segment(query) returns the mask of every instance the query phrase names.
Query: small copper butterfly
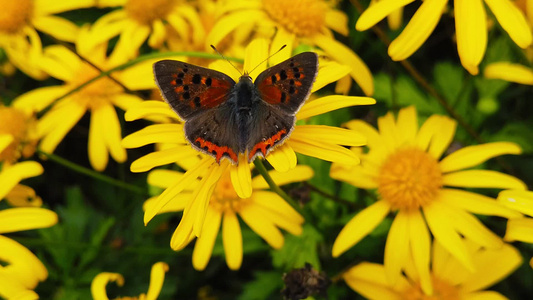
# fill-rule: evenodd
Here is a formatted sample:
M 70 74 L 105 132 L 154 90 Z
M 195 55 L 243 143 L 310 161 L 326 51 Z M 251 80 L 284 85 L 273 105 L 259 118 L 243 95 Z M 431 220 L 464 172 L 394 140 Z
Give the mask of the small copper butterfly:
M 250 163 L 259 155 L 264 157 L 289 136 L 295 126 L 295 115 L 309 95 L 318 70 L 318 55 L 312 52 L 304 52 L 263 71 L 254 82 L 248 74 L 242 75 L 237 83 L 226 74 L 213 70 L 174 60 L 164 60 L 156 62 L 153 67 L 156 82 L 165 100 L 170 106 L 185 122 L 184 128 L 186 138 L 194 148 L 214 157 L 219 164 L 222 158 L 229 159 L 233 164 L 238 164 L 238 154 L 246 154 Z

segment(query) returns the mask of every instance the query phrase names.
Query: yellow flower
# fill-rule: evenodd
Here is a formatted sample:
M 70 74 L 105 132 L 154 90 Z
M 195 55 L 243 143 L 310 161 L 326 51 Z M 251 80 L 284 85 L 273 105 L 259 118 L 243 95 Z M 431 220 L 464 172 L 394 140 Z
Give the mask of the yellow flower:
M 423 289 L 428 295 L 432 293 L 432 283 L 429 271 L 430 233 L 449 252 L 469 270 L 474 271 L 476 267 L 462 237 L 469 239 L 489 249 L 502 247 L 501 239 L 484 226 L 472 213 L 510 218 L 521 216 L 518 212 L 505 207 L 489 197 L 451 187 L 480 188 L 525 189 L 525 184 L 517 178 L 499 172 L 479 169 L 464 170 L 478 165 L 493 157 L 504 154 L 518 154 L 522 151 L 515 143 L 499 142 L 465 147 L 440 160 L 443 154 L 453 139 L 456 123 L 448 117 L 433 115 L 419 129 L 415 107 L 409 107 L 400 111 L 396 121 L 391 113 L 378 119 L 379 132 L 363 121 L 355 120 L 346 123 L 347 127 L 362 133 L 367 137 L 369 152 L 364 154 L 360 148 L 351 149 L 361 158 L 361 165 L 351 166 L 335 163 L 331 167 L 331 177 L 364 189 L 377 189 L 379 200 L 353 217 L 342 230 L 333 245 L 332 254 L 337 257 L 357 243 L 370 232 L 391 212 L 397 212 L 386 240 L 384 263 L 388 279 L 393 283 L 398 282 L 402 270 L 406 270 L 405 262 L 411 255 Z
M 160 48 L 168 38 L 169 34 L 176 35 L 182 40 L 191 41 L 191 45 L 199 45 L 204 42 L 205 32 L 199 15 L 194 6 L 186 1 L 168 0 L 98 0 L 98 7 L 108 7 L 123 6 L 103 16 L 94 23 L 87 38 L 95 44 L 106 42 L 118 35 L 120 36 L 115 49 L 118 56 L 130 58 L 136 55 L 141 45 L 148 39 L 148 45 L 154 48 Z
M 78 0 L 66 1 L 44 0 L 22 0 L 18 1 L 4 0 L 0 0 L 0 48 L 4 49 L 10 61 L 19 69 L 29 75 L 37 79 L 45 79 L 46 73 L 42 72 L 37 66 L 38 61 L 42 52 L 42 44 L 36 29 L 52 36 L 57 39 L 72 42 L 76 39 L 78 32 L 78 27 L 70 21 L 53 15 L 54 14 L 81 8 L 90 7 L 94 4 L 94 0 Z
M 485 8 L 482 0 L 454 0 L 455 20 L 458 52 L 462 65 L 473 75 L 478 74 L 478 66 L 484 55 L 487 45 L 487 25 Z M 425 0 L 403 31 L 391 44 L 388 51 L 391 58 L 396 61 L 406 59 L 416 51 L 425 41 L 436 27 L 442 13 L 446 6 L 448 0 Z M 515 43 L 522 48 L 526 48 L 532 43 L 532 34 L 523 13 L 509 0 L 484 0 L 487 4 L 499 23 Z M 381 0 L 367 9 L 356 22 L 356 29 L 360 31 L 367 30 L 392 12 L 414 1 L 415 0 Z
M 194 268 L 198 270 L 204 270 L 210 259 L 216 238 L 222 222 L 222 236 L 227 266 L 233 270 L 240 269 L 243 257 L 243 244 L 241 231 L 237 215 L 241 217 L 248 226 L 265 240 L 271 247 L 278 249 L 283 246 L 284 238 L 278 227 L 296 235 L 301 234 L 302 230 L 303 217 L 299 214 L 278 195 L 269 191 L 264 191 L 269 187 L 261 176 L 257 176 L 252 179 L 253 194 L 248 198 L 240 198 L 234 190 L 230 176 L 230 172 L 226 170 L 214 188 L 207 207 L 205 222 L 194 248 L 192 260 Z M 184 211 L 190 204 L 201 183 L 197 180 L 190 185 L 161 209 L 159 213 Z M 180 250 L 193 240 L 192 229 L 194 220 L 191 214 L 185 214 L 171 241 L 171 247 L 176 251 Z M 308 166 L 299 166 L 285 173 L 270 171 L 271 178 L 279 185 L 308 180 L 313 176 L 313 172 Z M 149 173 L 148 182 L 152 185 L 167 189 L 184 175 L 180 172 L 167 170 L 156 170 Z M 154 197 L 145 202 L 145 210 L 156 204 L 157 199 Z M 184 243 L 177 243 L 180 241 L 187 241 Z
M 21 208 L 12 208 L 0 210 L 0 250 L 0 259 L 3 263 L 0 269 L 0 297 L 8 299 L 12 299 L 23 296 L 30 297 L 29 299 L 37 299 L 36 294 L 32 291 L 37 285 L 41 281 L 45 280 L 48 275 L 46 268 L 33 253 L 22 245 L 15 241 L 2 235 L 3 234 L 27 230 L 50 227 L 57 223 L 57 214 L 47 209 L 32 207 L 23 207 Z M 0 187 L 4 184 L 1 178 L 0 181 Z
M 205 215 L 205 210 L 213 188 L 227 168 L 230 168 L 231 180 L 237 194 L 242 198 L 250 198 L 252 191 L 250 167 L 244 154 L 240 156 L 238 165 L 232 165 L 225 159 L 218 165 L 213 157 L 205 156 L 199 160 L 194 159 L 199 153 L 191 147 L 184 137 L 183 124 L 179 123 L 155 124 L 128 136 L 122 141 L 125 148 L 134 148 L 153 143 L 169 144 L 165 149 L 151 153 L 133 162 L 130 169 L 134 172 L 145 172 L 155 167 L 175 162 L 190 161 L 188 171 L 177 181 L 160 195 L 155 204 L 145 211 L 144 220 L 146 225 L 164 206 L 198 178 L 203 178 L 192 202 L 194 209 L 189 210 L 195 213 L 194 235 L 199 236 Z M 358 146 L 365 144 L 364 138 L 352 131 L 335 127 L 319 125 L 297 125 L 284 144 L 272 151 L 266 158 L 277 171 L 285 172 L 295 167 L 297 163 L 295 152 L 329 161 L 336 161 L 345 164 L 358 164 L 357 156 L 341 145 Z M 365 97 L 353 97 L 333 95 L 310 101 L 304 105 L 297 115 L 299 120 L 349 106 L 374 104 L 376 100 Z M 163 115 L 178 120 L 178 116 L 170 110 L 167 104 L 159 101 L 148 101 L 128 111 L 125 116 L 127 121 L 143 118 L 151 114 Z M 249 75 L 253 78 L 266 68 L 266 63 L 259 64 L 267 55 L 267 42 L 261 38 L 254 41 L 246 48 L 245 70 L 251 70 L 250 66 L 259 66 Z M 321 67 L 312 90 L 312 92 L 347 74 L 347 68 L 331 62 Z M 225 62 L 216 66 L 224 66 L 230 76 L 237 72 Z M 188 241 L 184 240 L 177 244 L 182 245 Z M 190 212 L 186 209 L 185 214 Z
M 502 191 L 498 196 L 498 201 L 507 207 L 518 211 L 528 216 L 533 217 L 533 192 L 529 191 L 515 190 L 508 190 L 506 191 Z M 533 243 L 533 218 L 524 217 L 522 218 L 515 218 L 508 221 L 506 233 L 503 239 L 510 242 L 516 241 L 520 241 L 528 243 Z M 533 257 L 530 261 L 531 266 L 533 269 Z
M 23 179 L 40 175 L 43 171 L 42 167 L 39 163 L 31 161 L 21 162 L 16 162 L 22 157 L 30 157 L 34 152 L 37 141 L 35 134 L 35 119 L 29 114 L 21 110 L 10 107 L 0 106 L 0 141 L 0 200 L 5 198 L 12 206 L 40 206 L 42 202 L 40 197 L 36 196 L 35 191 L 29 187 L 18 183 Z
M 508 62 L 498 62 L 489 64 L 484 70 L 484 77 L 492 79 L 499 79 L 517 83 L 529 85 L 533 85 L 533 69 L 522 65 Z
M 152 267 L 149 287 L 146 294 L 143 293 L 136 297 L 119 297 L 114 299 L 121 299 L 128 300 L 126 299 L 149 300 L 156 300 L 158 297 L 163 285 L 165 274 L 168 270 L 168 265 L 163 262 L 157 262 Z M 119 286 L 124 286 L 124 279 L 122 275 L 117 273 L 112 273 L 104 272 L 97 275 L 93 280 L 91 286 L 91 293 L 94 300 L 107 300 L 109 299 L 106 292 L 106 286 L 110 281 L 115 282 Z
M 385 266 L 367 262 L 360 263 L 343 274 L 343 278 L 352 289 L 366 298 L 387 300 L 392 299 L 416 299 L 420 300 L 449 299 L 507 299 L 496 291 L 483 291 L 505 278 L 521 265 L 522 257 L 516 249 L 509 245 L 505 245 L 497 249 L 485 249 L 471 242 L 467 246 L 467 250 L 472 257 L 476 271 L 472 272 L 468 270 L 456 259 L 452 256 L 438 243 L 434 243 L 430 276 L 434 289 L 433 293 L 428 293 L 421 289 L 420 273 L 416 269 L 414 260 L 408 258 L 406 273 L 400 277 L 396 285 L 387 282 L 387 272 Z
M 253 0 L 249 1 L 229 1 L 223 8 L 224 15 L 221 17 L 207 37 L 207 45 L 212 44 L 216 45 L 231 32 L 239 28 L 245 27 L 252 28 L 261 36 L 272 37 L 271 54 L 278 50 L 283 44 L 288 46 L 282 51 L 269 59 L 271 66 L 287 59 L 291 56 L 293 49 L 299 45 L 315 45 L 322 49 L 327 56 L 339 63 L 350 67 L 350 75 L 359 85 L 366 95 L 372 95 L 374 89 L 372 76 L 369 69 L 359 57 L 350 48 L 335 40 L 332 30 L 343 35 L 348 35 L 347 16 L 341 11 L 333 8 L 328 1 L 320 0 Z
M 66 135 L 82 117 L 87 111 L 91 112 L 88 147 L 89 159 L 93 168 L 99 171 L 105 169 L 108 162 L 108 153 L 118 162 L 124 162 L 126 158 L 126 151 L 121 145 L 121 128 L 114 105 L 124 110 L 143 101 L 140 97 L 125 92 L 123 86 L 131 90 L 145 89 L 153 84 L 151 78 L 142 72 L 137 66 L 124 71 L 113 73 L 110 77 L 104 77 L 92 83 L 71 95 L 54 103 L 54 99 L 60 97 L 79 85 L 99 74 L 100 70 L 107 70 L 127 61 L 127 58 L 116 56 L 115 52 L 111 53 L 109 57 L 106 56 L 107 44 L 92 45 L 85 38 L 88 28 L 84 28 L 80 33 L 80 38 L 76 45 L 79 54 L 100 69 L 98 70 L 71 51 L 61 45 L 55 45 L 47 47 L 40 62 L 41 68 L 54 77 L 64 81 L 64 85 L 38 88 L 20 96 L 14 100 L 14 106 L 40 112 L 53 103 L 52 108 L 41 117 L 37 125 L 37 134 L 42 140 L 39 146 L 45 152 L 53 152 Z

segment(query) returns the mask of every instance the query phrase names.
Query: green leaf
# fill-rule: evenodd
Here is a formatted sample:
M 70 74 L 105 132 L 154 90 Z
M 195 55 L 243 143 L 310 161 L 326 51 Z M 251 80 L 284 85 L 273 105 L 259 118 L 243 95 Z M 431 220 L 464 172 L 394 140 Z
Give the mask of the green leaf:
M 280 298 L 279 294 L 282 287 L 282 274 L 275 271 L 270 272 L 255 272 L 254 275 L 255 279 L 245 284 L 243 291 L 237 299 L 240 300 L 258 300 L 269 299 L 271 294 L 278 292 L 278 297 L 274 297 L 275 300 Z
M 303 232 L 300 236 L 286 235 L 284 246 L 279 250 L 273 252 L 273 263 L 275 267 L 287 269 L 300 268 L 305 266 L 305 263 L 309 263 L 319 270 L 320 266 L 320 263 L 317 250 L 318 248 L 318 244 L 323 241 L 322 235 L 312 226 L 306 223 L 303 227 Z

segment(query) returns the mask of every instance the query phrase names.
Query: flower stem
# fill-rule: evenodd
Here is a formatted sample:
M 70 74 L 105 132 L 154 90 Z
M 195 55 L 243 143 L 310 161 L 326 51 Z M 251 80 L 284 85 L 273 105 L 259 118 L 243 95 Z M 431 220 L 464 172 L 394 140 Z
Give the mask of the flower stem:
M 288 203 L 297 211 L 302 214 L 302 210 L 300 206 L 275 183 L 269 174 L 264 165 L 261 159 L 255 159 L 254 164 L 256 168 L 261 175 L 265 180 L 271 189 L 281 197 Z
M 91 177 L 95 179 L 118 187 L 142 195 L 147 195 L 146 191 L 142 188 L 124 182 L 105 175 L 90 169 L 84 167 L 77 164 L 52 153 L 48 153 L 38 149 L 37 153 L 44 156 L 50 160 L 56 163 L 74 171 L 81 174 Z

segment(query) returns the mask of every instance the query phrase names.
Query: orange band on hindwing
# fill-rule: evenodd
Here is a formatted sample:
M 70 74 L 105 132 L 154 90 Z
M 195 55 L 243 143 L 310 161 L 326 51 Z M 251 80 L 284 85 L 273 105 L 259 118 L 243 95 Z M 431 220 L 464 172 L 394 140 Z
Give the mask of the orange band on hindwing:
M 249 154 L 249 158 L 247 159 L 251 160 L 254 156 L 259 149 L 265 158 L 266 158 L 266 156 L 268 149 L 275 145 L 278 142 L 283 139 L 283 138 L 287 133 L 286 129 L 281 130 L 271 137 L 267 139 L 256 144 Z
M 219 146 L 211 142 L 207 141 L 202 138 L 198 137 L 195 141 L 198 147 L 205 151 L 209 153 L 214 154 L 216 153 L 216 160 L 219 164 L 221 159 L 226 153 L 232 161 L 236 164 L 238 163 L 238 158 L 234 151 L 229 147 L 227 146 Z

